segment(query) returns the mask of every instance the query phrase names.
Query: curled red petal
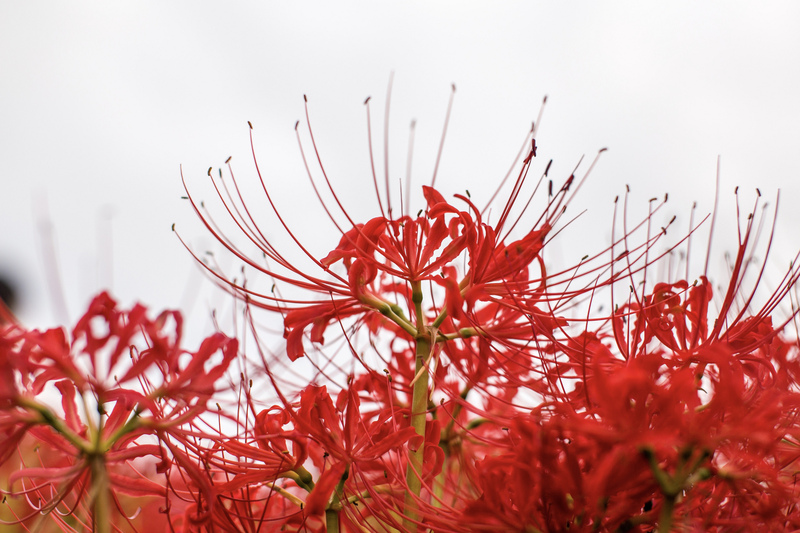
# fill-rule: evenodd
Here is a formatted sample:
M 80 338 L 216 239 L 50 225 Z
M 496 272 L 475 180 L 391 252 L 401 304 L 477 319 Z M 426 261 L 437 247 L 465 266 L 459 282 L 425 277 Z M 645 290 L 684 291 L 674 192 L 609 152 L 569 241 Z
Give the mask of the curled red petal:
M 351 292 L 355 298 L 360 299 L 367 294 L 365 287 L 376 279 L 377 272 L 374 263 L 360 258 L 354 261 L 348 270 L 348 279 Z
M 453 266 L 448 265 L 443 269 L 444 277 L 434 277 L 435 281 L 445 289 L 445 307 L 448 313 L 453 319 L 458 320 L 463 318 L 463 310 L 464 300 L 462 296 L 456 270 Z
M 304 510 L 308 515 L 313 515 L 322 514 L 327 507 L 334 489 L 345 473 L 347 468 L 345 463 L 336 463 L 326 470 L 322 474 L 316 482 L 313 489 L 306 499 Z
M 425 198 L 429 208 L 431 208 L 437 204 L 442 203 L 446 203 L 446 201 L 442 195 L 437 190 L 432 187 L 428 186 L 422 186 L 423 194 Z

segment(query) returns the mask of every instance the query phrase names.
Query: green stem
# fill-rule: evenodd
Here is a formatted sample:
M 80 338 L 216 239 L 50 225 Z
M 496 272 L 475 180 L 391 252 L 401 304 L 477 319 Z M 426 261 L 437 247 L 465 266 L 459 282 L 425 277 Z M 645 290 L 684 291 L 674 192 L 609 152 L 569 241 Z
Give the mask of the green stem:
M 279 477 L 284 477 L 293 480 L 300 487 L 311 493 L 315 485 L 312 476 L 304 466 L 300 465 L 293 470 L 287 471 L 279 475 Z
M 681 451 L 675 475 L 671 476 L 660 467 L 652 449 L 644 447 L 641 452 L 648 462 L 652 472 L 664 496 L 664 501 L 660 512 L 657 533 L 669 533 L 672 528 L 673 517 L 675 505 L 679 495 L 685 490 L 688 490 L 696 481 L 709 478 L 710 474 L 709 469 L 700 467 L 712 455 L 706 450 L 702 450 L 692 463 L 687 463 L 694 454 L 694 450 L 690 446 Z
M 448 341 L 458 339 L 464 339 L 479 335 L 484 335 L 481 331 L 472 327 L 466 327 L 458 330 L 458 331 L 451 333 L 439 333 L 439 337 L 440 341 Z
M 299 498 L 290 492 L 275 483 L 265 483 L 264 485 L 273 491 L 279 494 L 295 505 L 301 509 L 303 508 L 304 502 Z
M 404 315 L 401 309 L 397 306 L 386 302 L 374 296 L 368 294 L 362 296 L 360 299 L 362 303 L 375 309 L 390 320 L 394 322 L 413 337 L 417 334 L 417 330 L 414 326 Z
M 417 527 L 418 514 L 416 510 L 416 500 L 421 493 L 424 450 L 424 443 L 428 398 L 428 384 L 429 378 L 425 363 L 431 349 L 430 341 L 421 337 L 416 340 L 416 366 L 415 375 L 419 375 L 412 391 L 411 418 L 411 426 L 415 429 L 416 433 L 422 437 L 422 441 L 415 451 L 410 452 L 406 478 L 407 486 L 405 501 L 404 531 L 416 531 Z
M 667 496 L 664 500 L 661 510 L 658 523 L 658 533 L 669 533 L 672 527 L 673 512 L 676 498 Z
M 447 316 L 447 312 L 446 310 L 442 310 L 435 320 L 431 324 L 432 327 L 437 328 L 443 323 Z
M 58 417 L 46 406 L 33 400 L 20 397 L 17 401 L 19 406 L 35 412 L 41 417 L 41 422 L 50 425 L 55 431 L 59 433 L 82 453 L 88 453 L 90 449 L 85 440 L 73 431 Z
M 342 509 L 342 496 L 345 482 L 349 476 L 349 466 L 348 466 L 334 490 L 332 500 L 327 508 L 325 512 L 326 516 L 326 529 L 327 533 L 338 533 L 340 529 L 340 512 Z
M 326 519 L 326 529 L 327 533 L 339 533 L 340 529 L 339 511 L 331 509 L 327 509 L 325 513 Z
M 89 460 L 91 475 L 91 488 L 90 492 L 91 498 L 93 529 L 93 533 L 110 533 L 112 528 L 111 520 L 110 497 L 110 482 L 104 458 L 101 454 L 92 456 Z

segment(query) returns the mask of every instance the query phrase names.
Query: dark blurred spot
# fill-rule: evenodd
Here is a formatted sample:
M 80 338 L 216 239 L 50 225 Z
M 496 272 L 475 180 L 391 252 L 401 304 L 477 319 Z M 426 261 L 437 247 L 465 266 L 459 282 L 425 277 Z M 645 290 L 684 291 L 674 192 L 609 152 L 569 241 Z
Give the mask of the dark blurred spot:
M 10 310 L 14 310 L 17 302 L 17 291 L 16 284 L 8 278 L 0 274 L 0 298 Z

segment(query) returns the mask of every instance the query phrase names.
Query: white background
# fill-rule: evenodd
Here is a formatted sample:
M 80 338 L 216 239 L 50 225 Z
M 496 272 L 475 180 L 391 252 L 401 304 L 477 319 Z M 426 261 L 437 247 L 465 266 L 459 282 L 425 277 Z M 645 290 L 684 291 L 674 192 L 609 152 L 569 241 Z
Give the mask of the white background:
M 92 294 L 108 286 L 126 305 L 138 299 L 156 308 L 183 306 L 200 323 L 224 297 L 209 289 L 199 291 L 203 277 L 170 228 L 172 223 L 198 252 L 214 246 L 182 197 L 179 167 L 201 192 L 208 166 L 218 167 L 232 154 L 239 181 L 250 184 L 255 177 L 249 153 L 247 120 L 255 124 L 256 148 L 267 178 L 298 233 L 320 257 L 338 242 L 308 192 L 293 128 L 303 116 L 303 94 L 308 94 L 314 129 L 326 167 L 358 217 L 374 216 L 363 100 L 372 95 L 376 143 L 382 144 L 381 121 L 389 76 L 394 71 L 390 143 L 393 180 L 404 175 L 409 122 L 417 119 L 413 183 L 428 183 L 452 82 L 457 91 L 438 182 L 446 196 L 467 189 L 483 195 L 505 174 L 546 94 L 549 98 L 538 139 L 540 166 L 555 158 L 551 176 L 563 181 L 584 153 L 590 160 L 600 148 L 609 147 L 576 203 L 589 210 L 576 224 L 575 249 L 561 243 L 562 254 L 571 262 L 604 245 L 610 233 L 612 200 L 631 184 L 631 204 L 645 209 L 648 198 L 670 192 L 669 212 L 685 230 L 693 200 L 704 214 L 712 209 L 717 155 L 722 160 L 721 204 L 731 207 L 737 184 L 748 207 L 756 186 L 770 199 L 782 188 L 776 260 L 787 262 L 800 242 L 800 159 L 800 4 L 793 2 L 473 2 L 469 1 L 337 2 L 84 1 L 58 2 L 1 0 L 0 15 L 0 270 L 21 284 L 20 318 L 34 327 L 75 320 Z M 730 210 L 721 212 L 719 255 L 735 230 Z M 63 286 L 65 310 L 46 279 L 58 275 Z M 54 241 L 57 264 L 46 260 L 41 250 Z

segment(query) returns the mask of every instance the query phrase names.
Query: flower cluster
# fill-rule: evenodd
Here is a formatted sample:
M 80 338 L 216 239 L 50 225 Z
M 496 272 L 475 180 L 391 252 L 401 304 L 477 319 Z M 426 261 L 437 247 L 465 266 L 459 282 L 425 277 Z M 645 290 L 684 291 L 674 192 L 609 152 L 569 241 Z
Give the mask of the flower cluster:
M 134 528 L 136 523 L 153 517 L 143 516 L 137 521 L 127 518 L 137 514 L 123 504 L 124 497 L 149 497 L 151 513 L 164 503 L 172 474 L 188 479 L 196 491 L 211 495 L 211 483 L 202 462 L 204 432 L 202 418 L 231 361 L 237 357 L 237 341 L 216 333 L 206 339 L 195 353 L 180 349 L 182 318 L 179 312 L 166 312 L 151 320 L 141 304 L 123 312 L 107 293 L 98 295 L 69 334 L 63 328 L 31 332 L 11 323 L 4 326 L 0 340 L 0 364 L 3 368 L 0 419 L 3 440 L 0 450 L 0 460 L 18 465 L 8 479 L 9 487 L 3 491 L 10 497 L 23 496 L 27 505 L 9 508 L 17 522 L 27 522 L 44 514 L 66 529 L 105 531 L 114 523 Z
M 338 244 L 320 255 L 310 252 L 277 208 L 264 178 L 258 175 L 276 218 L 304 255 L 294 260 L 261 230 L 235 179 L 212 178 L 214 190 L 254 255 L 225 233 L 187 188 L 187 197 L 207 228 L 244 266 L 239 280 L 204 260 L 207 274 L 242 302 L 249 341 L 240 343 L 216 332 L 195 353 L 180 349 L 181 317 L 174 311 L 149 320 L 142 306 L 121 312 L 107 294 L 99 295 L 69 336 L 61 329 L 38 333 L 7 324 L 0 339 L 0 426 L 5 434 L 0 459 L 21 464 L 9 477 L 8 494 L 26 498 L 17 522 L 46 514 L 65 530 L 143 530 L 139 516 L 170 531 L 301 531 L 564 532 L 773 531 L 800 530 L 800 420 L 800 344 L 789 328 L 797 311 L 780 307 L 792 295 L 800 273 L 796 260 L 766 298 L 757 289 L 766 271 L 755 259 L 762 209 L 758 202 L 740 230 L 738 246 L 724 281 L 713 286 L 707 271 L 693 279 L 661 267 L 686 240 L 663 246 L 668 225 L 650 234 L 660 203 L 642 223 L 614 237 L 606 249 L 564 268 L 546 254 L 560 231 L 566 206 L 585 178 L 571 175 L 555 189 L 546 165 L 529 201 L 522 202 L 537 153 L 533 130 L 501 206 L 481 209 L 467 192 L 449 199 L 432 184 L 422 188 L 424 204 L 416 215 L 394 216 L 388 192 L 378 197 L 379 215 L 359 223 L 344 210 L 320 162 L 318 167 L 343 219 Z M 283 344 L 276 354 L 252 315 L 258 308 L 282 315 Z M 254 271 L 267 277 L 270 291 L 247 281 Z M 304 362 L 313 374 L 293 375 Z M 60 411 L 44 397 L 60 397 Z M 542 209 L 531 216 L 538 195 Z M 228 368 L 237 359 L 237 376 Z

